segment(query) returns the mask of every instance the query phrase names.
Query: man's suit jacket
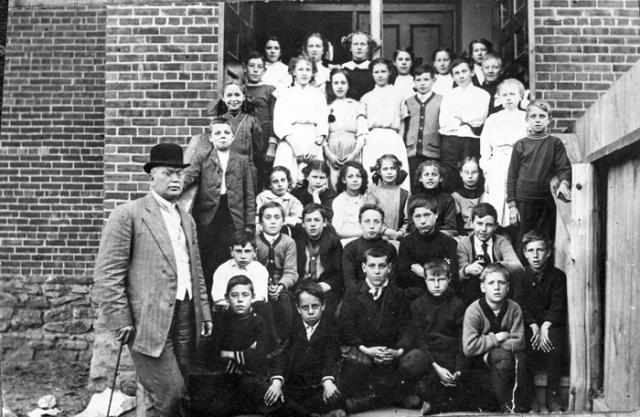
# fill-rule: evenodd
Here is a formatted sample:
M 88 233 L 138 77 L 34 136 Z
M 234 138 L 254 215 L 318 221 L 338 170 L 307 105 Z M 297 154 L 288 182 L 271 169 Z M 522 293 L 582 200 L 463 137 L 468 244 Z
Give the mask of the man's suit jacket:
M 276 374 L 284 375 L 286 383 L 297 386 L 309 386 L 319 385 L 324 377 L 338 377 L 338 366 L 340 355 L 339 335 L 337 326 L 327 317 L 323 317 L 318 324 L 309 341 L 302 319 L 297 317 L 283 348 L 283 353 L 278 357 Z
M 110 330 L 115 330 L 128 325 L 135 325 L 135 333 L 129 347 L 138 352 L 157 358 L 163 350 L 170 328 L 176 300 L 177 282 L 177 268 L 172 246 L 159 206 L 153 195 L 150 193 L 144 197 L 117 207 L 112 213 L 103 231 L 95 266 L 93 294 Z M 211 317 L 199 254 L 195 223 L 192 217 L 183 210 L 179 209 L 190 257 L 191 275 L 191 287 L 196 313 L 195 333 L 199 336 L 202 321 L 210 321 Z
M 319 252 L 320 262 L 324 270 L 321 275 L 317 278 L 317 282 L 324 282 L 331 286 L 332 291 L 340 296 L 343 291 L 342 261 L 343 249 L 339 238 L 334 234 L 325 228 L 319 240 Z M 295 225 L 293 236 L 296 244 L 297 254 L 298 275 L 301 281 L 305 274 L 305 268 L 308 260 L 306 251 L 309 240 L 306 233 L 301 225 Z
M 219 205 L 223 171 L 215 148 L 206 135 L 198 135 L 192 139 L 187 151 L 188 161 L 191 165 L 183 170 L 183 184 L 185 191 L 181 200 L 187 199 L 191 197 L 188 187 L 193 184 L 198 183 L 193 203 L 192 215 L 199 225 L 209 225 L 214 218 Z M 225 173 L 225 180 L 229 210 L 235 229 L 239 231 L 255 228 L 255 199 L 253 170 L 247 156 L 241 155 L 231 151 Z M 188 201 L 183 207 L 189 207 Z

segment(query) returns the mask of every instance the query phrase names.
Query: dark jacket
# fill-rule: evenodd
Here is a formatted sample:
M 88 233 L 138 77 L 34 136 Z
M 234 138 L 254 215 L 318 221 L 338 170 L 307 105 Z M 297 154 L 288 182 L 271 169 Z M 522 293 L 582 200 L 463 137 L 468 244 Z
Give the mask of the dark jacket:
M 193 155 L 189 161 L 191 165 L 183 170 L 183 185 L 185 190 L 192 184 L 197 183 L 198 187 L 192 212 L 193 217 L 199 225 L 209 225 L 214 217 L 218 208 L 220 200 L 220 190 L 222 182 L 222 171 L 216 150 L 211 142 L 204 137 L 193 138 L 199 142 Z M 239 155 L 231 151 L 225 174 L 229 211 L 236 230 L 253 230 L 255 226 L 255 199 L 252 170 L 248 157 Z
M 535 323 L 539 325 L 546 321 L 551 322 L 553 326 L 565 326 L 567 322 L 567 293 L 566 276 L 563 271 L 549 264 L 545 268 L 540 275 L 540 281 L 529 265 L 522 271 L 517 271 L 512 278 L 513 292 L 513 298 L 522 308 L 525 325 Z
M 422 350 L 427 356 L 427 364 L 435 362 L 453 372 L 461 370 L 465 362 L 462 350 L 462 327 L 465 310 L 465 306 L 461 299 L 455 296 L 450 289 L 439 297 L 435 297 L 428 292 L 413 301 L 410 306 L 411 318 L 410 334 L 415 348 Z
M 415 194 L 409 197 L 407 204 L 408 208 L 414 199 L 419 198 L 433 198 L 436 200 L 438 208 L 438 214 L 436 222 L 436 227 L 440 230 L 457 233 L 456 206 L 455 201 L 451 195 L 447 193 L 440 187 L 433 190 L 427 190 L 421 185 L 419 185 Z M 409 225 L 408 232 L 415 231 L 415 227 L 409 217 Z
M 318 278 L 317 282 L 324 282 L 331 286 L 332 291 L 338 294 L 342 294 L 343 288 L 342 263 L 343 249 L 340 240 L 336 235 L 325 229 L 320 237 L 318 244 L 319 250 L 320 262 L 323 268 L 323 272 Z M 305 266 L 307 262 L 307 253 L 306 249 L 309 241 L 308 237 L 301 225 L 297 225 L 294 231 L 293 235 L 296 245 L 298 274 L 300 281 L 305 278 Z
M 390 253 L 390 261 L 392 264 L 392 269 L 389 278 L 392 282 L 395 278 L 395 274 L 397 258 L 397 252 L 394 246 L 385 239 L 379 238 L 368 240 L 360 237 L 346 244 L 343 254 L 343 267 L 344 287 L 348 288 L 364 281 L 365 277 L 362 267 L 363 262 L 365 261 L 364 252 L 371 247 L 378 247 L 382 248 Z
M 284 376 L 286 385 L 309 387 L 320 384 L 324 377 L 338 377 L 338 364 L 340 357 L 339 335 L 337 326 L 327 317 L 322 317 L 309 341 L 307 339 L 305 327 L 302 320 L 298 318 L 295 322 L 288 337 L 285 341 L 282 355 L 279 355 L 277 370 Z
M 409 312 L 409 305 L 404 295 L 403 291 L 390 282 L 378 300 L 374 301 L 366 281 L 363 280 L 351 288 L 347 288 L 343 301 L 339 317 L 339 325 L 342 344 L 350 346 L 383 346 L 408 349 L 411 345 L 410 335 L 408 329 L 410 319 Z

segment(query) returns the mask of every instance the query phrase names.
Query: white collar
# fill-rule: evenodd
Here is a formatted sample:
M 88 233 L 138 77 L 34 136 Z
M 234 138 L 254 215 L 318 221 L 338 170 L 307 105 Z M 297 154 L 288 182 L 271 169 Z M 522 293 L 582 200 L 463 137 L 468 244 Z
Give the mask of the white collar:
M 368 60 L 363 61 L 357 64 L 352 60 L 343 64 L 342 67 L 349 70 L 359 69 L 362 70 L 369 70 L 370 61 Z

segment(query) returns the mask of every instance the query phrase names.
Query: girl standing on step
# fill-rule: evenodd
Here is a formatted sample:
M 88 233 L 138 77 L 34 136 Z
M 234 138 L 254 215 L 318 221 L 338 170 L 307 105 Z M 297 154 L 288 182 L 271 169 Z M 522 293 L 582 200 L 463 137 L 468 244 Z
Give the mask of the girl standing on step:
M 312 85 L 320 89 L 324 94 L 325 90 L 325 84 L 328 80 L 330 71 L 327 65 L 327 55 L 329 52 L 329 45 L 325 38 L 318 32 L 314 32 L 305 38 L 302 49 L 302 54 L 310 60 L 315 67 L 314 79 Z
M 433 52 L 431 56 L 433 63 L 433 67 L 437 70 L 436 79 L 433 85 L 432 90 L 437 94 L 444 95 L 453 89 L 454 81 L 451 72 L 451 64 L 456 57 L 456 54 L 451 49 L 444 47 L 440 47 Z

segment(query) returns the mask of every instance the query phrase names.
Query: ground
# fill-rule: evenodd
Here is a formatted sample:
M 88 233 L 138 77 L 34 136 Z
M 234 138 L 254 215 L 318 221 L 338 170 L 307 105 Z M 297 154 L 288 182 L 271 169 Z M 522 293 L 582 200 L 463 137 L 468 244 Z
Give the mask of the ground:
M 63 412 L 58 416 L 73 416 L 83 410 L 87 405 L 91 395 L 87 388 L 89 372 L 89 363 L 77 362 L 43 360 L 10 364 L 4 363 L 2 371 L 2 386 L 4 405 L 19 416 L 26 416 L 28 412 L 37 407 L 36 403 L 39 398 L 47 394 L 54 394 L 58 401 L 58 408 Z

